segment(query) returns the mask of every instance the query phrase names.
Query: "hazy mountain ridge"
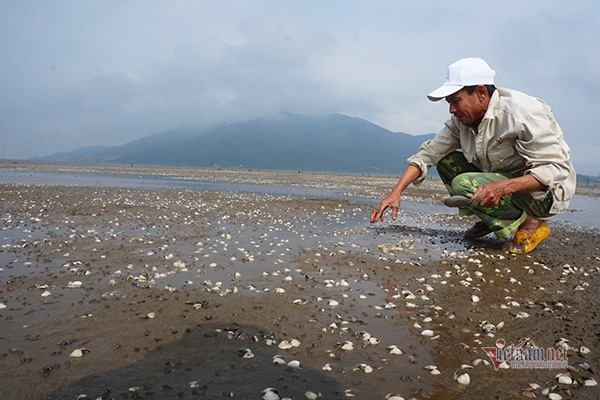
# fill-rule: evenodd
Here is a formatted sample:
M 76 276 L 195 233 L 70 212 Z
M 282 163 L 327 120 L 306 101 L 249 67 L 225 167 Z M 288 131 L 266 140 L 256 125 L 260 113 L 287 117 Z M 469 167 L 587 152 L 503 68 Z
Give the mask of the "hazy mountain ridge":
M 40 159 L 45 161 L 64 162 L 106 163 L 179 166 L 320 171 L 366 173 L 398 173 L 406 167 L 406 159 L 417 151 L 422 142 L 429 139 L 435 135 L 412 136 L 404 133 L 395 133 L 362 119 L 336 114 L 323 117 L 313 117 L 287 113 L 271 119 L 264 118 L 224 125 L 215 125 L 203 128 L 184 128 L 150 136 L 115 147 L 104 146 L 86 147 L 74 151 L 56 153 Z

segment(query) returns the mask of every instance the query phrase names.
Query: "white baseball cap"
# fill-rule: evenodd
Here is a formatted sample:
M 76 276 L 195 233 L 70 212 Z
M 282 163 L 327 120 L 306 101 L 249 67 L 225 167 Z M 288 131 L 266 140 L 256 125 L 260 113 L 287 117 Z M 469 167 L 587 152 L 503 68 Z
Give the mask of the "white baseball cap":
M 481 58 L 464 58 L 448 66 L 446 81 L 442 86 L 427 95 L 428 99 L 435 102 L 440 100 L 459 91 L 465 86 L 484 85 L 494 84 L 495 71 Z

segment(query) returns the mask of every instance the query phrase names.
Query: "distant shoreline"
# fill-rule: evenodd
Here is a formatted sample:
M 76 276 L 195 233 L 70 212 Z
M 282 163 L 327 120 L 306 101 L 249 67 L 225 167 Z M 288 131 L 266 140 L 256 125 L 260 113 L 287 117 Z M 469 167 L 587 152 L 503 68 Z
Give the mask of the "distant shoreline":
M 8 161 L 0 161 L 0 170 L 17 170 L 47 172 L 81 172 L 123 174 L 137 174 L 163 176 L 181 176 L 187 179 L 197 179 L 226 182 L 259 183 L 264 183 L 284 185 L 298 185 L 318 187 L 327 187 L 333 184 L 350 188 L 368 188 L 371 195 L 381 197 L 387 195 L 396 184 L 401 171 L 396 175 L 357 174 L 349 173 L 314 171 L 287 171 L 244 169 L 224 169 L 196 167 L 152 166 L 138 166 L 95 164 L 56 163 L 16 160 Z M 408 194 L 415 194 L 425 190 L 429 197 L 435 192 L 439 192 L 437 197 L 445 195 L 444 186 L 438 177 L 431 176 L 418 188 L 411 185 Z M 600 185 L 587 185 L 578 183 L 576 195 L 594 197 L 600 197 Z M 431 199 L 420 199 L 424 201 L 431 201 Z

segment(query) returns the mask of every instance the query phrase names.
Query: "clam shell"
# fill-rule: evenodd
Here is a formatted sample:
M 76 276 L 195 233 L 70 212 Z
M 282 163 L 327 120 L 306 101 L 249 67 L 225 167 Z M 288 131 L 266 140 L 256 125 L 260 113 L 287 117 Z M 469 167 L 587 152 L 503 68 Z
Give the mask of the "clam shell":
M 464 373 L 456 377 L 456 381 L 461 384 L 464 385 L 469 385 L 470 383 L 470 377 L 468 373 Z
M 597 383 L 595 379 L 593 378 L 589 378 L 591 379 L 587 379 L 584 381 L 584 385 L 587 387 L 592 387 L 597 386 Z
M 70 357 L 78 358 L 83 356 L 83 351 L 80 349 L 75 349 L 70 353 Z

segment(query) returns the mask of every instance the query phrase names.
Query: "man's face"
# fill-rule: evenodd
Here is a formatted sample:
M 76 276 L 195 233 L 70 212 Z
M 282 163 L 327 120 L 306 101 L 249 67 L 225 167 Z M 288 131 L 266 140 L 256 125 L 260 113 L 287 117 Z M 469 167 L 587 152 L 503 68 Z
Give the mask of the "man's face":
M 449 112 L 453 115 L 463 124 L 472 128 L 476 128 L 482 120 L 486 112 L 489 101 L 485 87 L 480 86 L 470 95 L 463 89 L 445 98 L 449 105 Z

